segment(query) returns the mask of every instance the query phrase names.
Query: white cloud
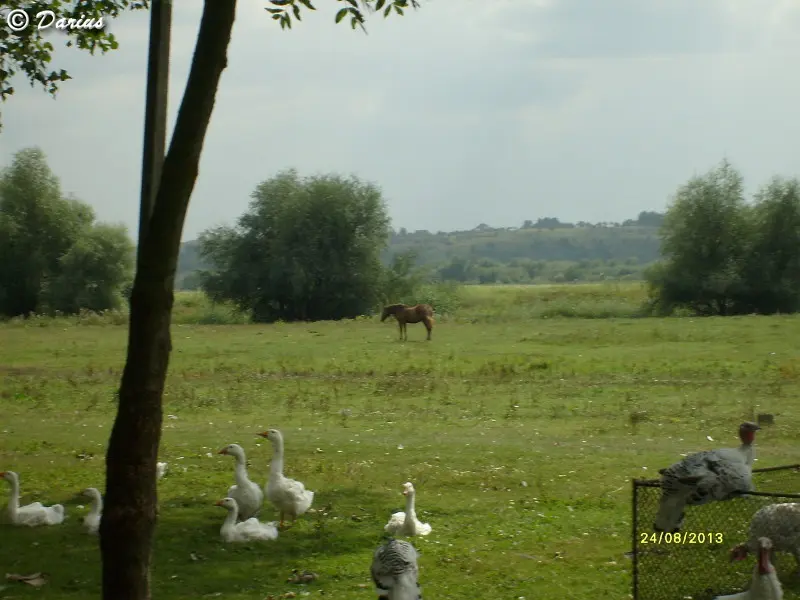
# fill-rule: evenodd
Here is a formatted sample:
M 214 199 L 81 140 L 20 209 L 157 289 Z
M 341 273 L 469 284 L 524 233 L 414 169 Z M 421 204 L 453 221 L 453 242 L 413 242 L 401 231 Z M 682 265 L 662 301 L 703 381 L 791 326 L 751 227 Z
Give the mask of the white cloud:
M 255 184 L 292 165 L 302 172 L 354 172 L 383 186 L 396 227 L 437 229 L 468 228 L 478 224 L 517 225 L 524 220 L 553 215 L 572 220 L 623 220 L 644 209 L 661 209 L 677 185 L 726 156 L 742 169 L 752 187 L 776 173 L 797 174 L 794 143 L 800 131 L 795 107 L 800 103 L 800 84 L 794 76 L 800 47 L 800 4 L 795 0 L 535 0 L 431 0 L 400 18 L 370 20 L 367 35 L 333 23 L 333 11 L 321 4 L 290 32 L 275 27 L 259 0 L 241 1 L 227 68 L 223 76 L 185 229 L 186 240 L 213 224 L 232 222 L 246 207 Z M 3 106 L 4 131 L 0 134 L 0 164 L 23 146 L 40 145 L 65 188 L 93 205 L 102 219 L 123 221 L 136 230 L 145 88 L 148 14 L 130 14 L 112 24 L 122 48 L 102 58 L 61 49 L 56 60 L 73 74 L 55 101 L 17 81 L 18 94 Z M 175 3 L 170 111 L 174 118 L 187 75 L 202 4 Z

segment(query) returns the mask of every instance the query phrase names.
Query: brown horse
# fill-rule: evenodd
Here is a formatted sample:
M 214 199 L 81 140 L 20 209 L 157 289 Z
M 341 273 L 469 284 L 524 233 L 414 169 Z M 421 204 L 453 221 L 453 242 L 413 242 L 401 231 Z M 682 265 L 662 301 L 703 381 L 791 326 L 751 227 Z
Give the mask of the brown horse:
M 427 304 L 418 304 L 413 306 L 409 306 L 404 304 L 393 304 L 384 307 L 381 316 L 381 322 L 384 322 L 391 314 L 395 317 L 398 323 L 400 331 L 400 340 L 407 339 L 407 324 L 423 323 L 427 330 L 427 340 L 431 341 L 431 334 L 434 322 L 433 315 L 433 310 L 431 306 Z

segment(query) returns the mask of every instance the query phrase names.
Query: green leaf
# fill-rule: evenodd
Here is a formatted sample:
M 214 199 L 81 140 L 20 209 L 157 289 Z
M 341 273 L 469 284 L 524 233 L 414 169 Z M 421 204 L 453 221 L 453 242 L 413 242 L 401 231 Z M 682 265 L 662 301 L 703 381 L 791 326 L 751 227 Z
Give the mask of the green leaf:
M 346 7 L 341 9 L 337 12 L 335 19 L 335 23 L 339 23 L 348 13 L 350 9 Z
M 395 4 L 394 7 L 396 13 L 402 16 L 404 13 L 403 9 L 397 4 Z
M 382 9 L 386 1 L 387 0 L 377 0 L 375 7 L 375 10 L 378 11 Z
M 282 14 L 284 13 L 284 9 L 274 8 L 270 8 L 268 7 L 264 9 L 274 15 L 278 14 Z
M 386 7 L 384 11 L 384 17 L 388 17 L 388 16 L 391 12 L 393 5 L 391 4 L 387 6 Z
M 294 17 L 299 21 L 301 21 L 300 7 L 296 4 L 292 6 Z
M 314 6 L 312 5 L 311 0 L 298 0 L 301 4 L 310 10 L 316 10 Z

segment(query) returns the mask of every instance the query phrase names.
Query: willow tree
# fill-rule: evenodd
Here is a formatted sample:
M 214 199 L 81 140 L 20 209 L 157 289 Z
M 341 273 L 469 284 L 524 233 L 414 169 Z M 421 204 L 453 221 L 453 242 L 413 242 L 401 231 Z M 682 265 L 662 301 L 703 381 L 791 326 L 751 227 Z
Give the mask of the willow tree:
M 163 167 L 149 222 L 141 229 L 135 277 L 131 294 L 127 357 L 118 396 L 118 407 L 106 455 L 106 496 L 100 532 L 102 561 L 103 595 L 104 600 L 148 600 L 150 596 L 150 567 L 152 542 L 156 521 L 156 463 L 162 428 L 162 399 L 171 348 L 170 328 L 175 274 L 184 220 L 198 172 L 198 167 L 222 72 L 227 64 L 227 55 L 236 9 L 236 0 L 205 0 L 189 76 Z M 61 82 L 71 78 L 65 71 L 48 71 L 54 46 L 33 27 L 17 32 L 4 26 L 0 30 L 0 94 L 4 100 L 13 92 L 9 81 L 16 71 L 24 73 L 33 84 L 39 83 L 53 95 Z M 55 10 L 61 16 L 115 16 L 127 9 L 147 8 L 147 1 L 111 0 L 82 0 L 76 3 L 11 0 L 3 10 L 24 10 L 33 16 L 41 9 Z M 353 29 L 365 27 L 365 15 L 381 10 L 383 15 L 402 14 L 407 6 L 419 7 L 417 0 L 338 0 L 335 22 L 348 21 Z M 269 0 L 266 10 L 282 29 L 291 29 L 293 21 L 299 21 L 304 10 L 315 10 L 311 0 Z M 74 33 L 71 43 L 92 52 L 116 49 L 117 41 L 105 30 L 88 30 Z

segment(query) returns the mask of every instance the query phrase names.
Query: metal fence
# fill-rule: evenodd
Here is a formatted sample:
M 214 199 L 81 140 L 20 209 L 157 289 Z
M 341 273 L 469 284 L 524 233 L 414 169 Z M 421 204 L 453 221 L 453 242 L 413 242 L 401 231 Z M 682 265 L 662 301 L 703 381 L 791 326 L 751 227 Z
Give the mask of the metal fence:
M 661 493 L 659 480 L 633 480 L 632 517 L 632 528 L 633 600 L 710 600 L 718 595 L 738 593 L 748 587 L 752 576 L 754 556 L 742 561 L 730 562 L 729 553 L 732 547 L 747 540 L 750 521 L 755 512 L 766 505 L 785 502 L 800 502 L 800 464 L 752 470 L 756 491 L 745 497 L 687 508 L 680 542 L 666 534 L 659 540 L 652 527 L 658 509 Z M 774 564 L 784 586 L 786 600 L 800 598 L 800 587 L 788 577 L 794 570 L 796 563 L 790 553 L 776 552 Z

